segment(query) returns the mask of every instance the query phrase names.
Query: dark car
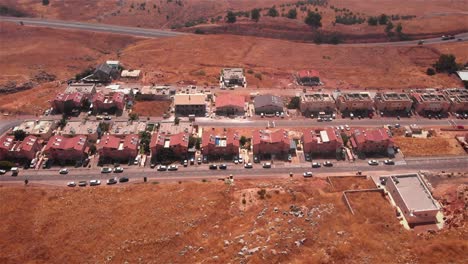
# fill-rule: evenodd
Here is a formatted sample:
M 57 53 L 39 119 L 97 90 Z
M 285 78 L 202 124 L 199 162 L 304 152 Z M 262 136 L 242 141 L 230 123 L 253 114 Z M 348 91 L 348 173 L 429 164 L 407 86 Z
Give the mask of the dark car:
M 254 156 L 254 163 L 260 163 L 260 158 L 259 160 L 258 156 Z
M 333 163 L 329 161 L 326 161 L 322 164 L 327 167 L 332 167 L 333 165 Z
M 226 170 L 227 169 L 227 165 L 225 164 L 221 164 L 220 166 L 219 164 L 219 169 Z
M 120 183 L 128 182 L 129 180 L 129 178 L 125 177 L 121 177 L 119 180 Z
M 117 180 L 113 178 L 107 180 L 107 185 L 112 185 L 117 183 Z
M 89 165 L 90 159 L 88 158 L 86 158 L 83 162 L 82 166 L 85 167 L 87 167 Z
M 216 164 L 211 164 L 210 166 L 209 164 L 209 169 L 212 170 L 216 170 L 218 168 Z
M 79 187 L 83 187 L 87 186 L 87 182 L 85 181 L 79 181 L 78 185 Z

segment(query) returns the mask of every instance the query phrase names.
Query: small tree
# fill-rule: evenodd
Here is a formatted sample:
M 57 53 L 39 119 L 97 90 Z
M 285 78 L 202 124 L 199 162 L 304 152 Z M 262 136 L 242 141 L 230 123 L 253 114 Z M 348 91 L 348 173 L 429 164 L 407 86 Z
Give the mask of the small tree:
M 175 117 L 174 122 L 175 125 L 179 125 L 180 121 L 180 118 L 179 117 Z
M 399 35 L 403 34 L 402 33 L 403 28 L 401 23 L 398 23 L 396 27 L 395 32 Z
M 309 11 L 307 16 L 305 19 L 305 23 L 310 26 L 314 28 L 318 28 L 322 26 L 321 21 L 322 18 L 320 14 L 315 12 Z
M 379 17 L 379 23 L 380 25 L 384 25 L 388 23 L 386 22 L 389 22 L 389 19 L 387 15 L 383 14 L 382 13 Z
M 297 11 L 294 7 L 294 9 L 290 9 L 287 15 L 287 18 L 292 19 L 296 19 L 297 17 Z
M 451 73 L 455 72 L 458 68 L 458 66 L 456 63 L 456 57 L 452 54 L 442 54 L 441 56 L 440 54 L 439 60 L 433 65 L 434 67 L 437 72 L 446 72 Z
M 135 121 L 139 119 L 139 115 L 136 113 L 131 113 L 129 114 L 129 118 L 131 121 Z
M 372 26 L 376 26 L 378 23 L 378 18 L 376 17 L 368 17 L 367 21 L 368 25 Z
M 436 71 L 432 68 L 427 68 L 426 73 L 427 75 L 431 76 L 436 74 Z
M 393 30 L 394 26 L 392 22 L 388 22 L 388 23 L 385 28 L 385 33 L 386 31 L 387 36 L 389 36 L 389 37 L 393 35 L 392 28 Z
M 42 0 L 42 4 L 45 6 L 49 5 L 49 0 Z
M 251 13 L 251 19 L 255 21 L 256 22 L 258 22 L 260 18 L 261 14 L 260 16 L 260 9 L 256 9 L 256 8 L 252 10 Z
M 236 16 L 232 11 L 228 11 L 226 18 L 228 24 L 229 23 L 235 23 L 236 21 Z
M 241 146 L 245 146 L 246 142 L 247 142 L 247 138 L 245 136 L 241 136 L 240 140 L 239 141 Z
M 267 15 L 273 17 L 277 17 L 279 14 L 274 5 L 273 7 L 271 7 L 268 11 Z
M 96 153 L 97 149 L 95 144 L 90 144 L 89 149 L 90 154 L 93 155 Z
M 26 132 L 23 130 L 16 130 L 14 133 L 14 137 L 16 141 L 22 141 L 24 140 L 26 136 Z
M 289 108 L 287 109 L 299 109 L 300 107 L 300 97 L 296 96 L 294 97 L 292 97 L 287 107 Z

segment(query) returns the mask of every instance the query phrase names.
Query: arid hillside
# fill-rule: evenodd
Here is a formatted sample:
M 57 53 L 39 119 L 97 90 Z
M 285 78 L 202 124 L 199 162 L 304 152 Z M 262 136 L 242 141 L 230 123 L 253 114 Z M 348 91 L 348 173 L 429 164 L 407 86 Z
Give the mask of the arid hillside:
M 304 19 L 309 11 L 320 13 L 322 17 L 322 28 L 326 33 L 337 32 L 342 35 L 342 41 L 351 42 L 374 41 L 385 41 L 389 39 L 384 32 L 385 25 L 373 26 L 368 25 L 366 20 L 371 16 L 377 16 L 384 13 L 390 17 L 393 25 L 402 24 L 405 35 L 411 38 L 418 38 L 436 36 L 443 34 L 464 32 L 468 31 L 468 9 L 465 0 L 405 0 L 366 1 L 352 0 L 348 1 L 320 0 L 297 1 L 285 0 L 278 1 L 268 0 L 253 1 L 241 0 L 206 1 L 199 0 L 137 1 L 120 0 L 116 1 L 95 1 L 87 0 L 53 1 L 47 6 L 42 6 L 41 1 L 27 0 L 4 0 L 3 5 L 23 12 L 28 16 L 42 17 L 52 19 L 74 20 L 153 28 L 162 28 L 193 32 L 198 29 L 207 33 L 247 35 L 302 41 L 313 41 L 318 36 L 304 23 Z M 225 17 L 228 10 L 237 13 L 237 21 L 234 25 L 226 23 Z M 247 15 L 254 8 L 260 9 L 261 17 L 258 22 L 254 22 Z M 268 15 L 269 9 L 275 5 L 278 15 L 274 18 Z M 288 12 L 293 9 L 297 11 L 296 19 L 287 18 Z M 346 17 L 347 22 L 343 23 L 337 17 Z M 353 20 L 360 20 L 360 22 L 349 22 Z
M 323 180 L 318 179 L 310 181 L 296 180 L 292 182 L 286 179 L 274 181 L 238 181 L 234 187 L 219 182 L 173 183 L 84 188 L 0 186 L 0 197 L 2 201 L 0 207 L 0 262 L 5 263 L 121 263 L 125 262 L 192 263 L 225 263 L 229 262 L 284 263 L 437 263 L 441 260 L 452 263 L 464 263 L 467 249 L 467 227 L 453 228 L 436 233 L 419 235 L 404 229 L 398 223 L 393 209 L 388 201 L 378 193 L 362 193 L 350 195 L 350 201 L 357 215 L 351 215 L 343 202 L 341 191 L 335 191 Z

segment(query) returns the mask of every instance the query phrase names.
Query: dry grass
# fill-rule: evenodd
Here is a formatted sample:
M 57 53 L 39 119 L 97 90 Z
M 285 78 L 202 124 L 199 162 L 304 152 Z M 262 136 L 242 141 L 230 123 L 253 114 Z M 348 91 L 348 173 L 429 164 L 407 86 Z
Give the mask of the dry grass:
M 172 102 L 168 101 L 137 101 L 133 108 L 133 112 L 138 114 L 141 116 L 154 116 L 159 117 L 163 116 L 164 112 L 165 114 L 169 108 Z
M 347 190 L 355 190 L 366 189 L 377 188 L 372 180 L 373 179 L 359 178 L 355 177 L 351 176 L 352 177 L 331 177 L 330 180 L 333 186 L 332 190 L 336 192 L 341 192 Z
M 357 213 L 353 217 L 345 207 L 340 193 L 329 193 L 324 180 L 316 179 L 310 181 L 296 180 L 292 182 L 288 180 L 260 181 L 237 181 L 235 186 L 229 187 L 219 182 L 197 183 L 175 183 L 86 188 L 69 189 L 57 187 L 0 187 L 0 199 L 9 202 L 0 203 L 0 237 L 0 263 L 118 262 L 141 262 L 182 263 L 219 262 L 318 263 L 361 263 L 367 261 L 371 263 L 428 263 L 443 259 L 448 262 L 461 263 L 466 254 L 466 228 L 452 229 L 439 234 L 422 237 L 404 230 L 398 223 L 390 204 L 378 194 L 351 194 L 351 202 Z M 300 218 L 282 212 L 289 212 L 291 204 L 300 207 L 304 211 L 313 213 Z M 258 252 L 243 258 L 238 253 L 244 245 L 239 242 L 242 237 L 249 249 L 260 247 Z M 266 199 L 260 199 L 256 191 L 266 189 Z M 307 238 L 302 246 L 297 247 L 294 241 Z M 242 197 L 246 197 L 246 205 L 241 204 Z
M 401 149 L 405 157 L 413 157 L 436 156 L 465 155 L 467 154 L 460 145 L 457 140 L 453 138 L 449 138 L 435 137 L 425 139 L 423 138 L 396 137 L 394 138 L 395 144 Z

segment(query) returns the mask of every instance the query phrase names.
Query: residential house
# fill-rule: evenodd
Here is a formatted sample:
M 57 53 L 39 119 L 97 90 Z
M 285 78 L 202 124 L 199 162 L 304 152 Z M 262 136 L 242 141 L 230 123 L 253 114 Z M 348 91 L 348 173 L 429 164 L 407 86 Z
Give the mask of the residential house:
M 278 112 L 279 113 L 283 112 L 284 106 L 282 98 L 277 96 L 271 95 L 259 95 L 254 98 L 254 103 L 255 113 L 258 114 L 274 114 Z
M 75 110 L 81 109 L 83 105 L 83 103 L 85 99 L 84 95 L 81 93 L 78 92 L 74 93 L 65 94 L 67 93 L 61 93 L 57 94 L 55 98 L 51 101 L 51 105 L 55 111 L 55 112 L 60 113 L 70 113 Z
M 220 77 L 220 85 L 221 89 L 227 88 L 240 87 L 246 87 L 247 85 L 246 78 L 244 74 L 244 72 L 242 68 L 226 68 L 222 70 Z
M 102 136 L 97 145 L 97 150 L 101 159 L 111 160 L 116 161 L 126 161 L 133 160 L 138 155 L 139 145 L 139 135 L 131 134 L 127 135 L 123 138 L 111 135 L 106 135 Z
M 332 127 L 328 127 L 324 129 L 310 129 L 304 130 L 302 140 L 304 153 L 317 154 L 337 154 L 341 153 L 343 146 L 343 141 L 341 135 Z
M 62 128 L 61 135 L 72 137 L 77 135 L 81 135 L 85 136 L 90 140 L 97 140 L 99 136 L 101 133 L 99 126 L 99 121 L 84 120 L 82 121 L 68 121 L 63 129 Z
M 187 156 L 189 140 L 189 133 L 182 132 L 177 134 L 169 134 L 163 133 L 153 134 L 150 144 L 151 155 L 153 160 L 172 160 L 185 158 Z
M 355 129 L 350 140 L 352 146 L 355 151 L 359 153 L 386 153 L 391 156 L 394 155 L 393 148 L 393 141 L 390 137 L 388 131 L 384 128 L 380 128 L 376 129 Z
M 317 86 L 322 84 L 319 77 L 319 72 L 315 70 L 300 70 L 296 75 L 296 80 L 299 85 L 308 86 Z
M 312 113 L 316 113 L 323 112 L 330 113 L 335 110 L 335 102 L 333 98 L 330 94 L 320 93 L 308 93 L 301 96 L 300 108 L 301 112 L 307 115 Z
M 106 63 L 104 63 L 97 66 L 92 74 L 82 79 L 84 82 L 97 83 L 109 83 L 113 80 L 117 79 L 119 75 L 119 70 L 112 66 Z
M 468 91 L 467 89 L 459 88 L 455 88 L 453 89 L 448 89 L 444 90 L 444 93 L 448 99 L 449 99 L 451 104 L 450 109 L 451 112 L 456 113 L 463 113 L 468 112 Z
M 221 133 L 213 133 L 209 130 L 204 130 L 202 136 L 202 154 L 205 156 L 230 157 L 239 155 L 239 150 L 240 142 L 239 144 L 240 137 L 237 132 L 229 131 Z
M 140 75 L 141 71 L 139 70 L 133 70 L 129 69 L 131 70 L 123 70 L 121 73 L 121 78 L 136 80 L 140 78 Z
M 401 111 L 410 112 L 413 104 L 413 102 L 408 94 L 404 93 L 390 92 L 386 92 L 382 93 L 377 93 L 375 100 L 375 107 L 378 111 L 385 112 L 396 112 Z
M 281 129 L 276 131 L 266 130 L 257 130 L 253 131 L 252 141 L 253 151 L 254 155 L 284 155 L 288 153 L 290 149 L 290 140 L 288 136 L 288 131 Z
M 55 160 L 66 161 L 80 161 L 84 159 L 88 150 L 87 137 L 82 135 L 69 138 L 60 135 L 56 135 L 50 138 L 43 152 L 46 155 L 51 159 Z
M 216 108 L 216 114 L 219 115 L 244 115 L 245 111 L 245 97 L 240 95 L 224 94 L 219 94 L 216 98 L 215 104 Z
M 122 93 L 115 93 L 111 95 L 107 96 L 102 93 L 96 93 L 93 97 L 92 102 L 93 106 L 93 110 L 98 113 L 102 112 L 113 113 L 122 113 L 125 107 L 125 95 Z
M 416 112 L 423 115 L 433 113 L 437 113 L 444 114 L 448 112 L 450 108 L 451 104 L 449 100 L 446 95 L 441 92 L 431 89 L 424 90 L 417 90 L 413 91 L 411 95 L 414 102 L 414 108 Z
M 366 92 L 352 92 L 348 93 L 341 93 L 336 99 L 336 103 L 337 107 L 340 112 L 365 112 L 372 111 L 374 102 L 370 95 L 370 93 Z
M 35 158 L 37 152 L 40 151 L 41 147 L 40 139 L 34 136 L 30 135 L 21 141 L 15 141 L 15 136 L 4 136 L 0 138 L 0 160 L 17 159 L 24 159 L 31 160 Z
M 175 112 L 176 116 L 187 116 L 191 115 L 198 116 L 205 116 L 206 110 L 206 94 L 176 94 L 174 97 L 174 102 Z

